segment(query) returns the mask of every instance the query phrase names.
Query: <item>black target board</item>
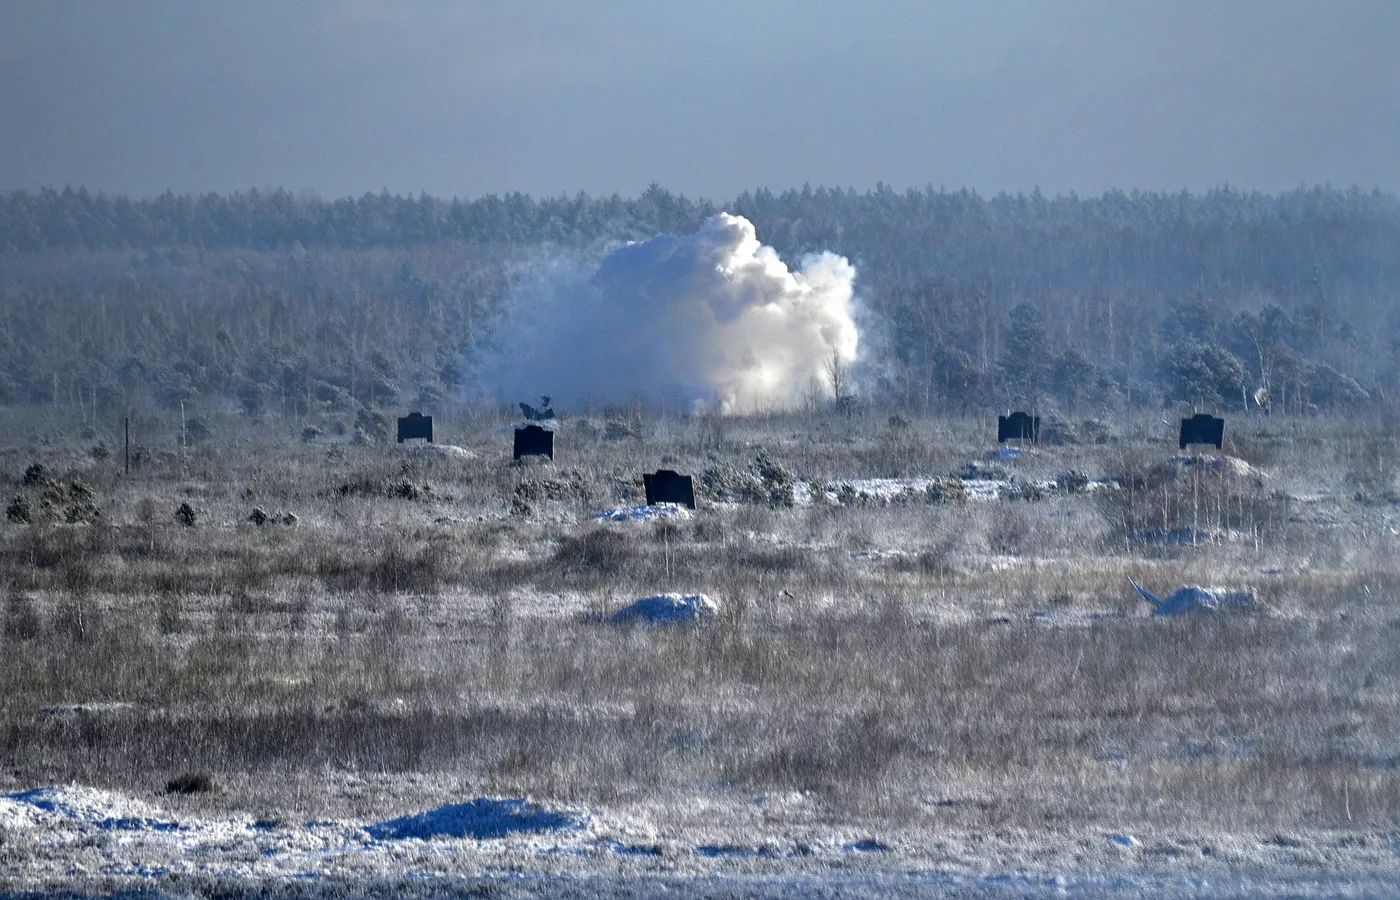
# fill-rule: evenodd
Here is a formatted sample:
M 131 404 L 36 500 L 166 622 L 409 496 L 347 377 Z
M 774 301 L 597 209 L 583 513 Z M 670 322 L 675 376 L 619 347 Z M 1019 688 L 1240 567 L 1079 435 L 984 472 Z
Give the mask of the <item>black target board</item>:
M 688 475 L 681 475 L 671 470 L 658 470 L 656 473 L 643 473 L 647 504 L 672 503 L 685 506 L 691 509 L 696 509 L 692 477 Z
M 554 432 L 537 425 L 530 425 L 523 428 L 515 428 L 514 433 L 513 459 L 517 461 L 527 456 L 546 456 L 552 460 L 554 456 Z
M 1017 411 L 1008 416 L 998 416 L 998 443 L 1003 443 L 1009 440 L 1018 440 L 1029 441 L 1033 443 L 1038 442 L 1041 418 L 1021 411 Z
M 1197 414 L 1189 418 L 1180 420 L 1179 448 L 1184 451 L 1189 444 L 1210 444 L 1221 450 L 1223 446 L 1224 419 L 1211 416 L 1207 414 Z
M 415 411 L 404 417 L 397 418 L 397 442 L 401 443 L 413 439 L 423 439 L 429 443 L 433 443 L 433 416 L 425 416 Z

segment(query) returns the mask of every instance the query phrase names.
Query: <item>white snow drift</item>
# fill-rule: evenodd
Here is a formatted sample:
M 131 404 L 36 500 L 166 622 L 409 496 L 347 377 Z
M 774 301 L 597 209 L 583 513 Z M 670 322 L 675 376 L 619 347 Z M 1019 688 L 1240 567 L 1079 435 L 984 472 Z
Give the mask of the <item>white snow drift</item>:
M 1158 597 L 1130 578 L 1130 582 L 1142 598 L 1153 605 L 1155 615 L 1179 615 L 1202 612 L 1235 611 L 1247 610 L 1253 608 L 1253 598 L 1248 592 L 1225 589 L 1209 589 L 1193 585 L 1182 586 L 1164 598 Z
M 402 839 L 469 838 L 478 840 L 498 838 L 518 833 L 535 833 L 559 830 L 574 831 L 586 825 L 586 817 L 573 811 L 550 809 L 521 798 L 494 799 L 479 798 L 465 803 L 449 805 L 425 812 L 405 816 L 366 827 L 366 832 L 373 838 L 380 840 Z
M 617 624 L 640 623 L 664 625 L 673 624 L 693 624 L 714 617 L 718 612 L 718 605 L 704 594 L 690 594 L 668 593 L 639 599 L 616 613 L 612 619 Z

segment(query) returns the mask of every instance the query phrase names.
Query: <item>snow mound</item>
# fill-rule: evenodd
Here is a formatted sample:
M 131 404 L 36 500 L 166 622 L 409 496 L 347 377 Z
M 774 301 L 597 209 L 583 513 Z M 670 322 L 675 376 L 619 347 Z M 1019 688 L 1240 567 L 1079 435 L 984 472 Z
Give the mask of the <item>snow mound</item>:
M 469 838 L 479 840 L 506 837 L 513 834 L 580 830 L 587 825 L 587 816 L 578 812 L 550 809 L 521 798 L 494 799 L 479 798 L 465 803 L 448 805 L 432 810 L 402 817 L 368 826 L 365 831 L 375 840 L 454 838 Z
M 72 821 L 93 826 L 100 829 L 173 831 L 180 827 L 177 823 L 161 818 L 158 810 L 148 805 L 117 794 L 80 786 L 38 788 L 20 793 L 0 795 L 0 803 L 22 805 Z M 0 822 L 5 820 L 4 807 L 0 807 Z
M 12 796 L 0 796 L 0 829 L 11 829 L 16 830 L 49 826 L 55 824 L 57 817 L 28 803 L 12 799 Z
M 76 716 L 90 714 L 119 713 L 134 708 L 134 704 L 128 702 L 112 701 L 94 702 L 48 706 L 41 708 L 41 712 L 47 716 Z
M 977 478 L 963 478 L 964 486 L 970 499 L 981 499 L 994 500 L 998 498 L 1005 482 L 993 479 Z
M 660 625 L 697 623 L 718 614 L 718 605 L 704 594 L 688 594 L 669 593 L 639 599 L 616 613 L 612 618 L 613 623 L 624 624 L 635 622 Z
M 593 520 L 624 522 L 643 522 L 663 518 L 672 518 L 689 519 L 692 515 L 689 509 L 672 504 L 660 504 L 658 505 L 640 505 L 606 510 L 592 516 Z
M 1242 459 L 1226 455 L 1219 456 L 1207 455 L 1196 456 L 1179 455 L 1168 458 L 1169 463 L 1185 467 L 1199 467 L 1209 471 L 1223 471 L 1234 476 L 1244 478 L 1264 479 L 1268 477 L 1267 473 Z
M 476 454 L 472 451 L 459 446 L 447 444 L 422 444 L 420 445 L 404 445 L 399 448 L 401 453 L 408 455 L 425 457 L 446 460 L 468 460 L 476 458 Z
M 850 505 L 886 505 L 900 503 L 931 503 L 928 491 L 945 492 L 950 482 L 961 480 L 962 490 L 959 498 L 976 499 L 996 499 L 1006 484 L 1006 480 L 988 479 L 972 479 L 962 476 L 940 477 L 878 478 L 846 479 L 829 482 L 794 481 L 794 506 L 807 506 L 814 503 Z
M 1170 616 L 1203 612 L 1240 611 L 1251 609 L 1255 603 L 1249 592 L 1228 589 L 1208 588 L 1192 585 L 1184 586 L 1161 599 L 1131 579 L 1129 580 L 1142 598 L 1154 606 L 1154 615 Z

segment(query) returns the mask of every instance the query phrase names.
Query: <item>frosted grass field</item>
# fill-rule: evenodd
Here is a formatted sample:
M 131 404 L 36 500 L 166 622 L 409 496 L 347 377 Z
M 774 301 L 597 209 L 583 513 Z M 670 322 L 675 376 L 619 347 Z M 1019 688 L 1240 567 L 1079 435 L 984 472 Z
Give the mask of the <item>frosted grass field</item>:
M 14 442 L 0 451 L 8 492 L 32 498 L 35 521 L 0 525 L 5 577 L 0 642 L 0 889 L 12 893 L 74 890 L 77 894 L 357 896 L 390 891 L 415 896 L 925 896 L 1386 896 L 1400 889 L 1400 666 L 1395 665 L 1400 507 L 1351 488 L 1346 440 L 1261 423 L 1215 465 L 1181 465 L 1173 448 L 1134 438 L 990 456 L 976 423 L 777 419 L 736 419 L 718 447 L 689 419 L 648 420 L 639 435 L 615 442 L 561 425 L 558 461 L 513 467 L 497 421 L 459 427 L 443 455 L 241 432 L 124 479 L 74 445 Z M 696 511 L 643 506 L 639 473 L 662 466 L 697 475 Z M 1131 582 L 1162 598 L 1189 584 L 1250 597 L 1236 609 L 1156 615 Z M 704 615 L 632 615 L 632 604 L 672 595 Z M 102 515 L 73 524 L 46 497 L 87 496 Z M 168 794 L 165 784 L 183 773 L 207 774 L 212 791 Z M 22 473 L 39 460 L 52 484 L 22 484 Z M 1183 530 L 1204 536 L 1195 545 L 1153 538 Z M 261 527 L 247 520 L 253 506 L 274 512 Z M 182 502 L 196 512 L 192 528 L 173 515 Z

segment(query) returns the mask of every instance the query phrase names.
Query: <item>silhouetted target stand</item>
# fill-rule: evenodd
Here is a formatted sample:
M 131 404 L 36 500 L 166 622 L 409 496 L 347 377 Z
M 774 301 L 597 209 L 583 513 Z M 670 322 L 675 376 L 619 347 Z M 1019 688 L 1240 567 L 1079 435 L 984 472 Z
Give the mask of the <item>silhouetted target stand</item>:
M 1028 441 L 1032 443 L 1038 442 L 1041 421 L 1039 416 L 1034 416 L 1022 411 L 1016 411 L 1007 416 L 998 416 L 998 443 L 1004 443 L 1009 440 Z
M 513 460 L 518 461 L 527 456 L 545 456 L 552 460 L 554 459 L 554 432 L 537 425 L 532 425 L 514 429 Z
M 1181 420 L 1179 436 L 1179 449 L 1185 451 L 1189 445 L 1212 445 L 1218 450 L 1223 449 L 1223 439 L 1224 419 L 1202 413 Z
M 685 506 L 693 511 L 696 507 L 692 477 L 688 475 L 680 475 L 674 471 L 665 469 L 643 474 L 647 505 L 652 506 L 662 503 L 671 503 Z
M 397 418 L 397 443 L 403 443 L 407 440 L 422 439 L 429 443 L 433 443 L 433 416 L 425 416 L 415 410 L 405 417 Z

